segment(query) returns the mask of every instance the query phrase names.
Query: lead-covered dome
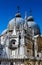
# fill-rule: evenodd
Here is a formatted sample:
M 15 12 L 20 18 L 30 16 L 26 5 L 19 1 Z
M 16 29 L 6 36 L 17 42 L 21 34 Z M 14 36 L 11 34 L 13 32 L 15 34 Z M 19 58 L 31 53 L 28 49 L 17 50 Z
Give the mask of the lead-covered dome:
M 36 35 L 40 34 L 40 29 L 38 25 L 37 25 L 35 21 L 34 23 L 34 19 L 33 16 L 29 16 L 27 19 L 28 25 L 28 27 L 34 30 L 34 35 Z
M 9 21 L 8 28 L 9 30 L 13 30 L 14 28 L 15 23 L 17 27 L 18 27 L 20 23 L 24 22 L 24 21 L 23 17 L 22 19 L 20 13 L 18 13 L 14 16 L 16 17 L 14 18 Z

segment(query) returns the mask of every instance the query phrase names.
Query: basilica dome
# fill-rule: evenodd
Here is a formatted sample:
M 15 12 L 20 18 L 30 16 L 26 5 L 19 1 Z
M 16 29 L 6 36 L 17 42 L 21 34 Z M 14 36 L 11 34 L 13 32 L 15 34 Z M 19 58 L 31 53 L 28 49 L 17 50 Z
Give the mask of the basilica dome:
M 32 29 L 33 31 L 34 29 L 34 35 L 36 35 L 40 34 L 40 28 L 39 27 L 34 20 L 33 16 L 29 16 L 27 19 L 28 25 L 28 27 Z
M 14 18 L 9 21 L 8 28 L 9 30 L 13 30 L 15 25 L 16 25 L 18 29 L 20 23 L 24 22 L 24 21 L 23 17 L 22 19 L 20 13 L 18 13 L 14 16 L 16 17 Z

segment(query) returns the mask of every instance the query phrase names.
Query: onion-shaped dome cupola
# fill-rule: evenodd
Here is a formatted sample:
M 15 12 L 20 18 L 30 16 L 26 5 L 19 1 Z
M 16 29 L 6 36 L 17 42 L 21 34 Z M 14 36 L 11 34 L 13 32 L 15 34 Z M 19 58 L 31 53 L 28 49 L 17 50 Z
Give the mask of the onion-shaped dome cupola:
M 21 17 L 21 15 L 22 14 L 18 13 L 14 16 L 19 17 Z
M 22 24 L 24 21 L 24 19 L 20 17 L 16 16 L 16 17 L 9 21 L 8 28 L 9 30 L 13 30 L 14 29 L 14 25 L 17 27 L 15 28 L 19 28 L 21 22 Z
M 35 21 L 34 23 L 34 19 L 33 16 L 29 16 L 27 19 L 28 25 L 28 27 L 32 29 L 33 31 L 34 29 L 34 35 L 38 35 L 39 34 L 40 36 L 40 29 L 38 25 L 37 25 Z
M 17 17 L 21 17 L 20 11 L 20 7 L 18 5 L 17 7 L 18 11 L 16 15 L 15 16 Z
M 34 21 L 33 16 L 29 16 L 27 19 L 27 21 Z
M 18 26 L 22 25 L 20 23 L 24 22 L 24 20 L 21 16 L 20 12 L 17 12 L 15 16 L 15 18 L 14 18 L 9 21 L 8 28 L 9 30 L 13 30 L 14 28 L 15 25 L 17 30 L 19 28 L 21 28 Z

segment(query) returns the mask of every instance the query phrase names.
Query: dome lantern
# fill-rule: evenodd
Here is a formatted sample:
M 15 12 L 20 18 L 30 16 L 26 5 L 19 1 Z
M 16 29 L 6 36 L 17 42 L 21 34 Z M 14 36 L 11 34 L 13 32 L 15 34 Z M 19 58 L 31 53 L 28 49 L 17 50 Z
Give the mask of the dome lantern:
M 34 20 L 33 16 L 29 16 L 27 19 L 27 21 L 34 21 Z
M 30 11 L 30 15 L 27 19 L 27 21 L 34 21 L 34 19 L 32 15 L 32 10 L 31 7 L 29 13 Z
M 18 13 L 14 16 L 17 17 L 21 17 L 21 15 L 22 14 Z
M 16 15 L 14 16 L 18 17 L 21 17 L 20 11 L 20 7 L 18 6 L 17 5 L 17 10 L 18 10 Z

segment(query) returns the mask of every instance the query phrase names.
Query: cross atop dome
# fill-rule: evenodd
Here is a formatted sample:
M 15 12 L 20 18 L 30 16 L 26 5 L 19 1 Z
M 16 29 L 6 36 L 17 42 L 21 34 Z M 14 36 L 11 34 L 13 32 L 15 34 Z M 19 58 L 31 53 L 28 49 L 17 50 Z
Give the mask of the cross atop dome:
M 29 13 L 30 11 L 30 15 L 27 19 L 27 21 L 32 21 L 33 23 L 34 19 L 32 15 L 32 10 L 31 7 Z
M 29 10 L 30 13 L 30 17 L 32 14 L 32 9 L 30 7 L 30 12 Z
M 20 6 L 17 6 L 18 14 L 20 11 Z
M 17 6 L 17 10 L 18 10 L 15 16 L 17 17 L 21 17 L 20 10 L 20 6 Z

